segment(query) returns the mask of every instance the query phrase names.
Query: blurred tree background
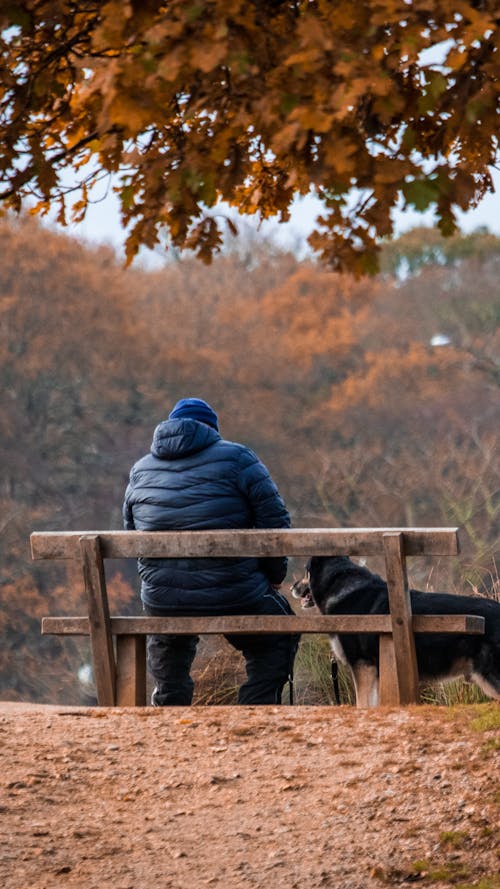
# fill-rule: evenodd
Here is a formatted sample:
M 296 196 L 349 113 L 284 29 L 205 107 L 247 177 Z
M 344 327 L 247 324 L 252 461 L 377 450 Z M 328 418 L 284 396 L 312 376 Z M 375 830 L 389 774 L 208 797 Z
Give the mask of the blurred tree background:
M 499 467 L 495 449 L 498 435 L 500 238 L 485 231 L 443 239 L 436 229 L 416 229 L 383 246 L 379 276 L 363 281 L 296 258 L 258 240 L 234 246 L 208 266 L 184 257 L 158 271 L 122 268 L 110 249 L 89 247 L 23 216 L 0 221 L 0 394 L 2 415 L 0 501 L 1 617 L 0 694 L 4 698 L 78 703 L 77 668 L 89 657 L 86 641 L 40 637 L 42 615 L 82 613 L 82 580 L 69 566 L 30 562 L 29 535 L 32 530 L 121 528 L 121 501 L 132 462 L 149 449 L 153 430 L 177 399 L 190 394 L 207 399 L 219 413 L 222 435 L 253 447 L 268 466 L 290 508 L 295 526 L 461 526 L 463 551 L 460 557 L 430 566 L 419 559 L 409 564 L 413 586 L 498 595 Z M 133 563 L 109 563 L 111 606 L 126 613 L 139 612 L 138 587 Z M 384 570 L 373 559 L 370 568 Z

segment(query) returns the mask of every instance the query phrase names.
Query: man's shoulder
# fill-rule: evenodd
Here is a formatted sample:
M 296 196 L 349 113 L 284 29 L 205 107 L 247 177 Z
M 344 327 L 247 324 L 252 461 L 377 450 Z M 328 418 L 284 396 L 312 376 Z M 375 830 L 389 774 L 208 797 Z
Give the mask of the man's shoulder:
M 239 462 L 254 462 L 258 461 L 257 455 L 247 446 L 241 443 L 223 439 L 220 439 L 214 446 L 219 448 L 227 453 L 228 457 L 231 457 Z
M 145 454 L 134 463 L 131 469 L 131 474 L 153 467 L 159 463 L 159 460 L 150 452 Z

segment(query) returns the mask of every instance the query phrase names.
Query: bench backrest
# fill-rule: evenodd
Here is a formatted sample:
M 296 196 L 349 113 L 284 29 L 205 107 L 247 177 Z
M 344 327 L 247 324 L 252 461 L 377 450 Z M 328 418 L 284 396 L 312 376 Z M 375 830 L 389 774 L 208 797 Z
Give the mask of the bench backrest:
M 384 553 L 384 541 L 388 535 L 401 535 L 403 552 L 407 556 L 456 555 L 459 551 L 458 528 L 379 528 L 357 529 L 309 529 L 177 531 L 144 532 L 138 531 L 102 531 L 34 532 L 31 536 L 32 559 L 78 559 L 80 555 L 80 538 L 99 536 L 102 558 L 150 557 L 220 557 L 249 556 L 254 557 L 287 556 L 308 557 L 314 555 L 341 555 L 366 556 Z

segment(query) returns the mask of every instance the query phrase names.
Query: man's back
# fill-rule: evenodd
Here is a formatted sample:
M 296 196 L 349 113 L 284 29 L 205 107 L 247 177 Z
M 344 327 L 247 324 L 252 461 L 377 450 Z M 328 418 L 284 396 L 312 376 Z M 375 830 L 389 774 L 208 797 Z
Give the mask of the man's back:
M 216 528 L 289 527 L 290 521 L 285 505 L 265 467 L 251 450 L 243 445 L 223 440 L 215 428 L 193 419 L 180 417 L 164 421 L 156 428 L 150 453 L 137 462 L 132 469 L 124 503 L 124 527 L 140 530 L 190 530 Z M 270 583 L 279 584 L 286 574 L 286 560 L 282 559 L 196 559 L 140 560 L 139 567 L 142 583 L 141 596 L 147 606 L 180 612 L 180 610 L 227 613 L 253 603 L 267 591 Z

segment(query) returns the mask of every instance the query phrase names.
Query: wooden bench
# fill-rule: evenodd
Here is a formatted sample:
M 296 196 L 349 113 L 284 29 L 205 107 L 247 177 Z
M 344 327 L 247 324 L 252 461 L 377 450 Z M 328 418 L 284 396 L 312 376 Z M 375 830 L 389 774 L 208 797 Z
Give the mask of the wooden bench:
M 380 703 L 386 705 L 410 704 L 418 701 L 419 689 L 414 633 L 484 633 L 484 618 L 468 615 L 412 615 L 405 560 L 409 556 L 452 556 L 459 552 L 457 528 L 420 529 L 416 528 L 376 529 L 316 529 L 140 532 L 136 531 L 102 531 L 36 532 L 31 535 L 32 559 L 77 559 L 81 564 L 87 601 L 87 615 L 78 617 L 47 617 L 42 620 L 42 634 L 89 635 L 98 703 L 102 706 L 143 706 L 146 702 L 145 636 L 149 634 L 360 633 L 379 633 Z M 370 556 L 384 554 L 389 595 L 390 615 L 285 616 L 137 617 L 110 616 L 106 588 L 104 560 L 112 558 L 249 557 L 332 555 Z

